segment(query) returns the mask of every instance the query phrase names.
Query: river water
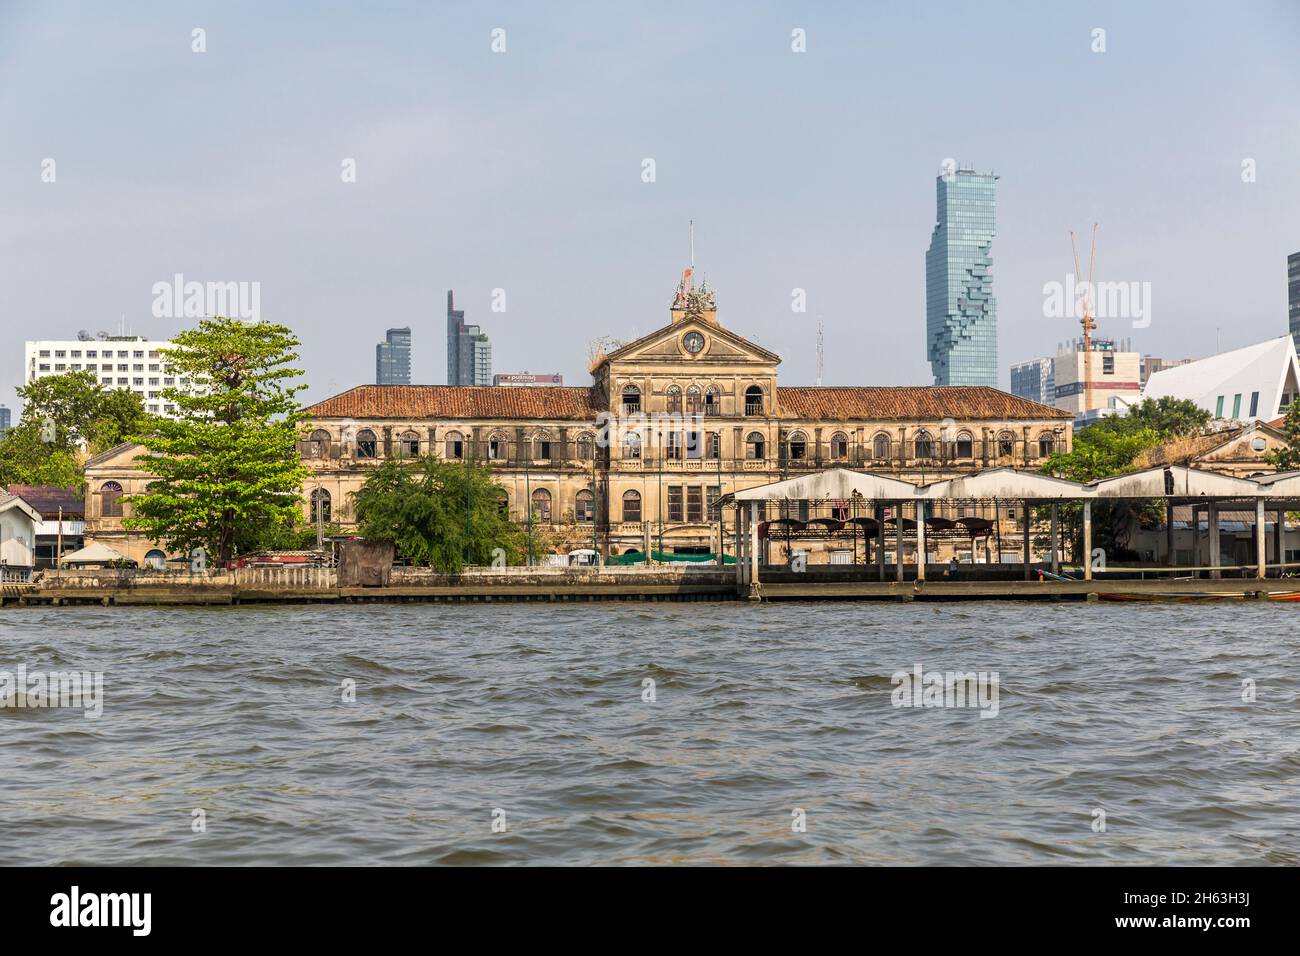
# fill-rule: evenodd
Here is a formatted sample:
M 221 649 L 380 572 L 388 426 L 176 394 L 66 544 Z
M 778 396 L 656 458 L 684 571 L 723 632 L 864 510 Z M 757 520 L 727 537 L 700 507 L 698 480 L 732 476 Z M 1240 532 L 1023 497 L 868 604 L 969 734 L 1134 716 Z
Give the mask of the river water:
M 1300 864 L 1300 628 L 1294 604 L 1185 605 L 604 603 L 600 604 L 395 605 L 150 609 L 108 608 L 9 609 L 0 614 L 0 672 L 75 670 L 103 673 L 102 716 L 70 708 L 0 708 L 0 823 L 10 864 L 834 864 Z M 986 671 L 990 681 L 962 707 L 895 707 L 893 674 Z

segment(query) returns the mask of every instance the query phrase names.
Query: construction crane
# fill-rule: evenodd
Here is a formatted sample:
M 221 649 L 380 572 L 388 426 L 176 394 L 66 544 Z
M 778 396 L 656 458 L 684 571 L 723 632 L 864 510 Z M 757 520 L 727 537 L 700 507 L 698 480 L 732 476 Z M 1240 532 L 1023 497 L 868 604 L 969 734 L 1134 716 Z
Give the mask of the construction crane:
M 1082 302 L 1083 312 L 1081 319 L 1083 338 L 1084 412 L 1091 410 L 1093 406 L 1092 401 L 1093 381 L 1091 360 L 1092 346 L 1092 332 L 1097 328 L 1093 316 L 1093 280 L 1095 261 L 1096 239 L 1098 224 L 1094 223 L 1092 229 L 1089 274 Z M 1072 229 L 1070 234 L 1074 260 L 1076 283 L 1081 271 L 1076 235 Z
M 816 384 L 818 387 L 822 386 L 822 382 L 824 365 L 823 324 L 819 316 L 817 332 L 816 351 Z

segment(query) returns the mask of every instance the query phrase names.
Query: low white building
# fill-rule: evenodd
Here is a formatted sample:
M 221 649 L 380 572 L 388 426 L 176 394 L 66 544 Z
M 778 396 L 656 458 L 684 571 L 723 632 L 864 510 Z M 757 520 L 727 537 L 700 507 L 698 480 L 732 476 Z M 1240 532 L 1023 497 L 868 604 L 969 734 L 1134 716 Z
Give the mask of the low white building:
M 36 530 L 42 519 L 40 513 L 21 497 L 0 491 L 0 582 L 17 580 L 26 581 L 31 579 L 35 564 Z
M 1219 419 L 1244 421 L 1257 420 L 1271 421 L 1281 415 L 1300 390 L 1300 368 L 1294 343 L 1288 334 L 1277 338 L 1156 372 L 1148 380 L 1141 394 L 1143 399 L 1169 397 L 1189 400 Z

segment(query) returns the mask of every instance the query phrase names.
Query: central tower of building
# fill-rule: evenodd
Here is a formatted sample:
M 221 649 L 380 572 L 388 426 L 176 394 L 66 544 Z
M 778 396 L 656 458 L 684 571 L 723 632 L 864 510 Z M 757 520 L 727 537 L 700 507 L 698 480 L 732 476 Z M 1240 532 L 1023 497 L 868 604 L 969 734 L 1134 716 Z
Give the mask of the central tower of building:
M 993 296 L 991 247 L 995 222 L 995 184 L 998 177 L 963 167 L 937 177 L 937 219 L 926 256 L 927 350 L 935 385 L 968 385 L 998 387 L 998 365 L 996 301 Z

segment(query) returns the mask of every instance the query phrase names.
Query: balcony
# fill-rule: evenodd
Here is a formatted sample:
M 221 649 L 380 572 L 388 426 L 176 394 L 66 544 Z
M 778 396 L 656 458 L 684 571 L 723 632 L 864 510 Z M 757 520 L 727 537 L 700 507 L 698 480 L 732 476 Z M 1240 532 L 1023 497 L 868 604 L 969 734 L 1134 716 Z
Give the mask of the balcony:
M 751 417 L 763 415 L 763 407 L 761 403 L 745 403 L 745 415 Z

